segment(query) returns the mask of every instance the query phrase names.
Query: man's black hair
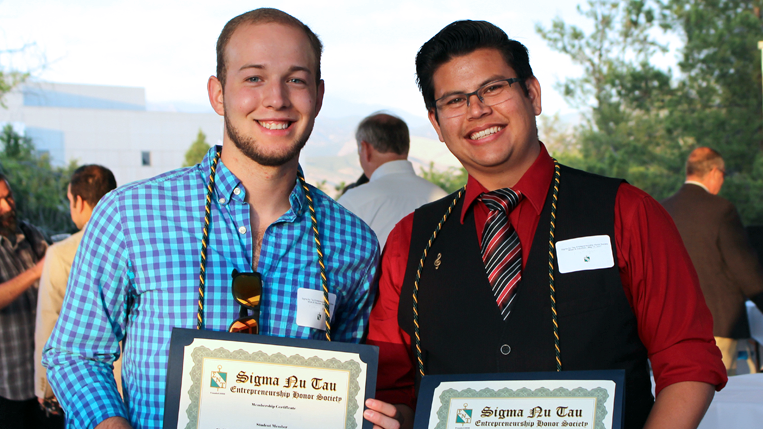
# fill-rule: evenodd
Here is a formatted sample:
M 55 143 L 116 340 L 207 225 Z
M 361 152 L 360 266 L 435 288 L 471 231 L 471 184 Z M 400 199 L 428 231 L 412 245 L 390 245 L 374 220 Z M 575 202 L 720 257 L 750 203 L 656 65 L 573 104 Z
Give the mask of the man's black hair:
M 489 22 L 481 21 L 462 20 L 451 23 L 423 45 L 416 56 L 417 83 L 422 94 L 427 109 L 431 111 L 435 106 L 433 75 L 438 68 L 455 57 L 466 55 L 483 48 L 490 48 L 498 50 L 502 55 L 505 61 L 516 73 L 525 94 L 529 94 L 525 81 L 534 75 L 529 63 L 529 56 L 527 48 L 520 42 L 510 39 L 504 31 Z
M 73 197 L 79 196 L 93 209 L 103 196 L 117 187 L 116 181 L 112 172 L 108 168 L 98 165 L 92 164 L 82 166 L 76 169 L 72 175 L 70 183 L 70 191 Z

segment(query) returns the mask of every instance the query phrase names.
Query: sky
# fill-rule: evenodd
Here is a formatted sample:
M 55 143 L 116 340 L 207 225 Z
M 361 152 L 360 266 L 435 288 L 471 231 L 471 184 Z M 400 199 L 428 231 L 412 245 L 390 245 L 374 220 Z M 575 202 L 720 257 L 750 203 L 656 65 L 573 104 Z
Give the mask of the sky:
M 0 67 L 30 68 L 37 79 L 55 82 L 144 87 L 149 105 L 156 109 L 177 109 L 183 111 L 210 111 L 205 84 L 215 70 L 215 42 L 227 20 L 256 7 L 277 7 L 305 22 L 321 39 L 324 45 L 322 68 L 326 89 L 324 114 L 337 117 L 361 110 L 393 109 L 425 118 L 426 113 L 416 85 L 414 59 L 419 47 L 446 25 L 458 19 L 485 19 L 497 25 L 529 48 L 531 65 L 541 84 L 544 113 L 572 113 L 553 84 L 568 76 L 580 75 L 580 70 L 568 58 L 551 50 L 535 31 L 536 22 L 548 27 L 556 15 L 570 22 L 582 22 L 575 8 L 576 2 L 560 0 L 466 2 L 462 1 L 397 1 L 373 2 L 340 0 L 272 2 L 130 0 L 1 0 L 0 5 L 0 50 L 12 50 L 27 44 L 35 44 L 22 55 L 0 55 Z

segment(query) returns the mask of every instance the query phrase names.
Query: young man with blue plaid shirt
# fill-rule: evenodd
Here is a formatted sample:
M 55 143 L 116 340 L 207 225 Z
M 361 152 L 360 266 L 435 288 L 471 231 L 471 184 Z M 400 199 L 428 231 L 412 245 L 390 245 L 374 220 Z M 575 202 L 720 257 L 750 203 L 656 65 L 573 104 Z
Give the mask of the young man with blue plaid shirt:
M 378 243 L 370 228 L 317 189 L 309 185 L 309 197 L 298 179 L 298 156 L 310 133 L 322 103 L 324 87 L 320 75 L 321 43 L 306 25 L 277 9 L 258 9 L 234 18 L 224 28 L 217 43 L 218 73 L 209 79 L 208 90 L 212 106 L 225 120 L 224 146 L 211 149 L 199 166 L 174 171 L 117 189 L 100 202 L 87 229 L 73 268 L 61 318 L 47 345 L 44 360 L 53 389 L 65 409 L 69 426 L 80 428 L 158 428 L 162 425 L 169 343 L 172 327 L 196 328 L 199 263 L 208 182 L 213 188 L 203 313 L 205 329 L 223 331 L 239 316 L 239 306 L 231 297 L 231 273 L 257 271 L 264 278 L 259 334 L 298 338 L 325 339 L 322 328 L 298 324 L 297 289 L 321 290 L 321 277 L 308 204 L 312 197 L 327 275 L 329 293 L 337 298 L 331 325 L 332 341 L 359 342 L 364 335 L 373 298 L 371 288 L 379 255 Z M 110 366 L 119 353 L 120 342 L 124 342 L 122 375 L 124 403 L 117 392 Z M 208 180 L 217 151 L 222 150 L 213 184 Z

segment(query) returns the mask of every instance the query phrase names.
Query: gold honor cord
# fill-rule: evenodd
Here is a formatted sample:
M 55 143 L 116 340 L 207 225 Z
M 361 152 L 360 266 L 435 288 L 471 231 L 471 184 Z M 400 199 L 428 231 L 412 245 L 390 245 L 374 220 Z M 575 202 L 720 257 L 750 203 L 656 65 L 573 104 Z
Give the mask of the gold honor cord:
M 329 294 L 327 284 L 327 278 L 325 272 L 325 265 L 323 259 L 323 254 L 319 237 L 318 225 L 312 197 L 303 175 L 298 169 L 297 175 L 301 185 L 303 187 L 308 203 L 312 225 L 312 229 L 316 246 L 316 251 L 318 255 L 318 260 L 321 272 L 321 278 L 324 300 L 324 311 L 326 330 L 326 337 L 327 341 L 331 341 L 330 335 L 331 331 L 330 324 L 330 313 Z
M 199 295 L 197 318 L 197 329 L 200 330 L 204 329 L 204 300 L 206 269 L 206 254 L 209 237 L 209 232 L 211 228 L 211 201 L 213 194 L 216 169 L 222 151 L 218 149 L 211 166 L 211 170 L 207 187 L 207 192 L 203 233 L 201 252 Z M 305 192 L 312 222 L 312 228 L 318 255 L 318 260 L 321 271 L 321 277 L 324 296 L 324 309 L 326 320 L 326 339 L 331 342 L 330 335 L 329 300 L 328 295 L 327 280 L 317 225 L 317 221 L 312 197 L 308 187 L 302 174 L 298 171 L 297 175 L 301 185 Z
M 450 215 L 455 206 L 464 193 L 466 188 L 464 185 L 458 192 L 449 206 L 446 212 L 438 223 L 423 252 L 417 270 L 414 284 L 413 299 L 414 330 L 415 336 L 416 356 L 419 372 L 422 377 L 424 376 L 423 363 L 421 350 L 420 329 L 418 321 L 418 303 L 417 298 L 420 278 L 421 274 L 427 254 L 443 225 Z
M 201 250 L 200 270 L 199 279 L 199 292 L 197 318 L 197 330 L 204 330 L 204 298 L 206 274 L 206 261 L 211 215 L 211 199 L 213 195 L 214 181 L 218 162 L 222 152 L 218 149 L 212 162 L 211 169 L 207 186 L 207 190 L 203 231 Z
M 553 194 L 551 215 L 549 239 L 549 280 L 553 327 L 555 351 L 556 367 L 557 372 L 560 372 L 562 368 L 558 329 L 558 320 L 556 306 L 555 296 L 554 267 L 555 239 L 554 235 L 558 194 L 560 178 L 560 167 L 556 159 L 554 159 L 554 171 Z
M 420 259 L 415 278 L 413 294 L 413 308 L 415 343 L 415 350 L 419 374 L 423 377 L 425 375 L 421 347 L 420 329 L 418 319 L 418 302 L 417 298 L 421 274 L 428 253 L 433 243 L 440 231 L 443 225 L 450 215 L 458 202 L 465 192 L 465 187 L 462 187 L 454 198 L 429 239 Z M 554 165 L 554 170 L 551 219 L 550 225 L 549 248 L 549 272 L 551 296 L 551 305 L 552 311 L 555 342 L 555 356 L 557 371 L 561 371 L 561 364 L 558 329 L 553 272 L 554 268 L 554 235 L 560 173 L 560 167 L 556 159 L 553 159 Z

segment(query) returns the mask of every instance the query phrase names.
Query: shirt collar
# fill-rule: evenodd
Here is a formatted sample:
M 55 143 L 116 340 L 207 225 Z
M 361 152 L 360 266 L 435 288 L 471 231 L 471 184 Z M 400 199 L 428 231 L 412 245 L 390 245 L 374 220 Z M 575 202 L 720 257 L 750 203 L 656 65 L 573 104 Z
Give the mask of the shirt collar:
M 15 242 L 13 241 L 9 238 L 3 235 L 0 235 L 0 241 L 4 241 L 3 240 L 7 241 L 10 246 L 15 248 L 15 247 L 25 239 L 25 237 L 23 233 L 17 223 L 17 226 L 15 234 L 14 233 Z
M 239 180 L 227 167 L 221 160 L 218 161 L 215 177 L 215 183 L 216 197 L 221 206 L 228 204 L 232 200 L 244 202 L 245 200 L 246 191 Z M 298 179 L 297 179 L 289 197 L 291 207 L 281 218 L 282 220 L 291 221 L 302 215 L 303 207 L 307 207 L 306 195 Z M 222 146 L 213 146 L 207 153 L 200 164 L 201 171 L 205 186 L 205 190 L 209 179 L 211 165 L 217 150 Z M 303 174 L 301 166 L 298 166 L 299 172 Z
M 308 206 L 307 197 L 299 179 L 297 178 L 295 185 L 289 197 L 291 207 L 281 218 L 281 219 L 292 222 L 302 215 L 304 211 Z M 304 174 L 301 166 L 297 166 L 299 172 L 304 178 Z M 315 187 L 311 192 L 314 202 L 315 200 Z
M 553 175 L 554 167 L 553 160 L 547 151 L 543 143 L 540 143 L 540 153 L 534 162 L 512 189 L 522 194 L 524 199 L 528 200 L 538 216 L 543 207 Z M 467 182 L 463 208 L 461 214 L 461 223 L 463 223 L 465 215 L 468 210 L 481 194 L 488 191 L 485 187 L 470 175 Z
M 709 193 L 710 192 L 706 186 L 702 183 L 695 181 L 687 180 L 683 183 L 688 184 L 690 184 L 698 186 L 702 188 Z
M 395 174 L 406 173 L 415 174 L 412 163 L 407 160 L 396 160 L 387 162 L 378 167 L 372 174 L 369 180 L 371 182 L 375 181 L 382 177 Z

